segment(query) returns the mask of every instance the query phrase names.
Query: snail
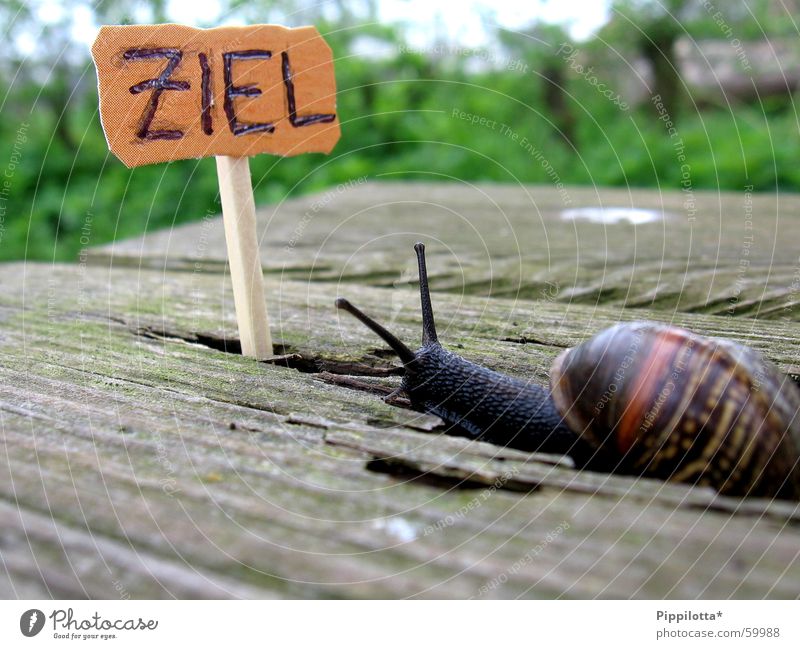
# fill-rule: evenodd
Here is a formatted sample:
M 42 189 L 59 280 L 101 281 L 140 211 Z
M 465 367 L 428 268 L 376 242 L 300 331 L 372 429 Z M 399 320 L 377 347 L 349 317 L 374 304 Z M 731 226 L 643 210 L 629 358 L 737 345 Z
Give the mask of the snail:
M 413 409 L 436 415 L 481 440 L 527 451 L 559 453 L 571 456 L 577 468 L 634 475 L 712 487 L 723 495 L 773 497 L 800 501 L 800 388 L 752 349 L 730 341 L 701 336 L 683 328 L 650 322 L 621 323 L 604 330 L 589 340 L 560 354 L 551 366 L 549 387 L 511 377 L 473 363 L 445 349 L 438 341 L 428 283 L 423 243 L 414 246 L 417 255 L 423 326 L 421 347 L 414 353 L 391 332 L 343 298 L 336 299 L 336 306 L 350 313 L 383 339 L 402 360 L 404 373 L 400 390 L 406 393 Z

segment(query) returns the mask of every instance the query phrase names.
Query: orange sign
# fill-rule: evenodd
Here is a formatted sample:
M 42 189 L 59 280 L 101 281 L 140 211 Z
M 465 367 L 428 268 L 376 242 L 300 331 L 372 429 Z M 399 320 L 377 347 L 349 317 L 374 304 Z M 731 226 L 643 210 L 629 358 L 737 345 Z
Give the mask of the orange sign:
M 102 27 L 91 50 L 99 78 L 100 115 L 110 150 L 129 167 L 165 161 L 216 155 L 247 156 L 266 153 L 289 156 L 310 152 L 330 152 L 341 135 L 336 107 L 336 88 L 331 50 L 314 27 L 289 28 L 273 25 L 216 28 L 205 30 L 175 24 Z

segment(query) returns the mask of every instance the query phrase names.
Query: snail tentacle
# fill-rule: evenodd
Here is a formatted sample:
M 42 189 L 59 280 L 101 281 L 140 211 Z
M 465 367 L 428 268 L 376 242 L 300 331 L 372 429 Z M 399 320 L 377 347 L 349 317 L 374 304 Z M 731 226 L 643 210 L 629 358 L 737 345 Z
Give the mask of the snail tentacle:
M 397 354 L 403 363 L 408 363 L 414 361 L 414 354 L 403 342 L 379 323 L 365 314 L 346 299 L 340 297 L 335 301 L 335 305 L 339 308 L 346 311 L 358 319 L 386 342 Z
M 430 295 L 425 255 L 425 247 L 422 242 L 418 242 L 413 246 L 417 256 L 419 272 L 419 282 L 421 305 L 421 309 L 423 321 L 423 333 L 422 342 L 423 346 L 438 343 L 438 339 L 436 331 L 432 306 Z

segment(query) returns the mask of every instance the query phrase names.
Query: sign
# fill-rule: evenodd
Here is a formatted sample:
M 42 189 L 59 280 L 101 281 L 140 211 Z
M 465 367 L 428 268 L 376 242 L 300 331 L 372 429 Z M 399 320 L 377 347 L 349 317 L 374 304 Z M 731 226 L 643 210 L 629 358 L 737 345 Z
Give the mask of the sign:
M 266 307 L 248 156 L 264 153 L 289 156 L 310 152 L 330 152 L 341 134 L 335 105 L 336 89 L 331 50 L 314 27 L 289 28 L 273 25 L 200 29 L 174 24 L 103 26 L 91 50 L 98 76 L 101 121 L 110 150 L 128 167 L 188 158 L 216 156 L 220 192 L 236 314 L 243 355 L 263 360 L 273 354 Z
M 91 50 L 98 74 L 101 119 L 110 150 L 128 167 L 180 159 L 221 155 L 248 156 L 265 153 L 289 156 L 310 152 L 330 152 L 341 134 L 335 106 L 336 90 L 332 52 L 315 27 L 288 28 L 274 25 L 201 29 L 174 24 L 153 25 L 103 26 Z

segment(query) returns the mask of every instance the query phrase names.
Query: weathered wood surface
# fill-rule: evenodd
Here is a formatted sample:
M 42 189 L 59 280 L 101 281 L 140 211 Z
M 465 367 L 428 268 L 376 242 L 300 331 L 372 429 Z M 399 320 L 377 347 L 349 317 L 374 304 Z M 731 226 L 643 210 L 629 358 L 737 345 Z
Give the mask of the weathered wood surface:
M 345 281 L 384 287 L 408 286 L 415 275 L 413 258 L 405 252 L 416 239 L 428 241 L 433 290 L 482 295 L 554 300 L 565 303 L 596 304 L 778 319 L 800 319 L 800 197 L 793 195 L 754 195 L 746 191 L 722 193 L 693 191 L 665 192 L 631 189 L 555 188 L 480 184 L 391 182 L 362 179 L 322 193 L 260 209 L 258 225 L 263 265 L 268 273 L 296 280 Z M 92 259 L 107 263 L 179 269 L 219 271 L 225 264 L 224 232 L 220 220 L 208 218 L 197 223 L 94 249 Z M 601 224 L 583 220 L 564 221 L 563 210 L 588 207 L 649 209 L 663 216 L 660 220 L 635 226 L 629 223 Z
M 707 490 L 572 470 L 564 458 L 529 455 L 441 434 L 441 421 L 382 401 L 381 396 L 397 385 L 396 362 L 367 329 L 332 308 L 335 294 L 348 295 L 411 343 L 419 339 L 418 297 L 412 288 L 375 288 L 358 283 L 296 282 L 272 273 L 267 279 L 274 338 L 281 356 L 264 364 L 219 350 L 235 343 L 232 295 L 224 274 L 79 265 L 7 264 L 0 296 L 0 594 L 7 597 L 703 597 L 796 598 L 800 592 L 800 508 L 793 504 L 719 498 Z M 786 370 L 798 366 L 799 323 L 561 303 L 488 298 L 439 292 L 434 296 L 442 341 L 473 359 L 512 373 L 544 380 L 553 355 L 621 317 L 669 320 L 754 345 Z M 405 243 L 391 258 L 411 256 Z

